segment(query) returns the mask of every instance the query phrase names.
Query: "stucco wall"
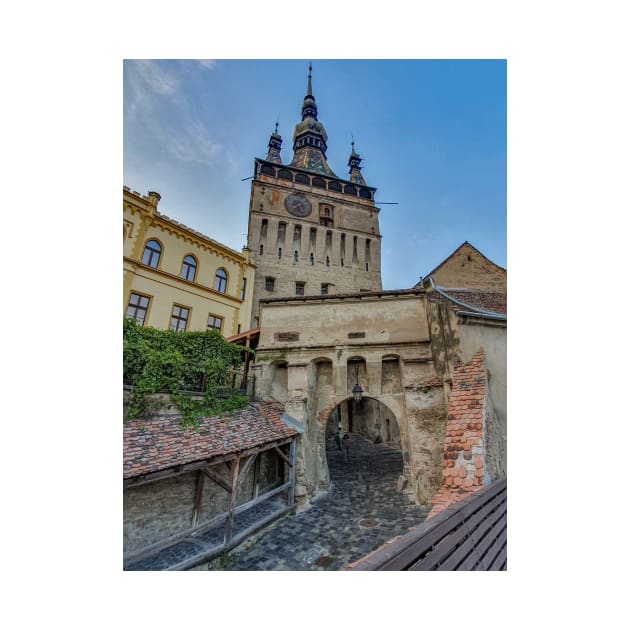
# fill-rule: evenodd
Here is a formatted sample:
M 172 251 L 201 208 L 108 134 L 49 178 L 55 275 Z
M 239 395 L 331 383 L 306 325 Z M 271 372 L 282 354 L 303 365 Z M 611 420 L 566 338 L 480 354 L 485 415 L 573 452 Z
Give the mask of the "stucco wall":
M 344 345 L 350 347 L 362 348 L 367 344 L 395 344 L 409 342 L 428 341 L 429 334 L 424 300 L 414 296 L 338 300 L 330 299 L 319 301 L 264 304 L 262 310 L 262 327 L 259 348 L 269 348 L 280 347 L 289 349 L 303 347 Z M 279 341 L 277 335 L 295 331 L 298 335 L 295 340 Z
M 479 349 L 483 349 L 485 365 L 488 371 L 488 384 L 491 400 L 504 435 L 507 430 L 507 328 L 478 323 L 473 323 L 464 321 L 459 327 L 459 335 L 462 352 L 462 360 L 467 363 Z
M 243 331 L 249 328 L 253 295 L 255 267 L 248 262 L 247 256 L 235 252 L 159 215 L 157 211 L 158 197 L 145 198 L 124 189 L 123 194 L 123 230 L 124 280 L 123 311 L 125 313 L 131 291 L 150 297 L 149 309 L 145 324 L 163 329 L 169 328 L 173 304 L 191 308 L 187 330 L 207 330 L 209 314 L 223 318 L 222 334 L 227 337 L 237 333 L 239 325 Z M 162 249 L 156 269 L 141 264 L 142 256 L 146 242 L 152 239 L 158 240 Z M 189 282 L 181 278 L 182 262 L 186 255 L 193 255 L 197 262 L 197 270 L 193 281 Z M 226 291 L 222 293 L 214 290 L 215 275 L 219 268 L 224 269 L 228 277 Z M 242 279 L 246 280 L 244 300 L 240 300 Z

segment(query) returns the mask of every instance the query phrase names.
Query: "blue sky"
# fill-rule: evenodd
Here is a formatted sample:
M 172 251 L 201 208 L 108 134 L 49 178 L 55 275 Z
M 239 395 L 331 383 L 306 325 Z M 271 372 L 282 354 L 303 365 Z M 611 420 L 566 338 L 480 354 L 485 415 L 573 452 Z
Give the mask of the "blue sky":
M 376 202 L 398 202 L 381 206 L 383 288 L 409 288 L 466 239 L 496 263 L 506 268 L 506 61 L 502 60 L 313 60 L 313 90 L 320 120 L 328 133 L 328 164 L 339 177 L 347 177 L 351 136 L 362 159 L 365 182 L 377 188 Z M 163 213 L 239 251 L 246 241 L 250 181 L 240 181 L 253 174 L 253 157 L 265 157 L 270 134 L 277 119 L 283 140 L 282 161 L 291 162 L 293 126 L 301 119 L 301 105 L 306 89 L 308 60 L 128 60 L 124 62 L 124 184 L 144 194 L 155 189 L 163 196 L 159 206 Z

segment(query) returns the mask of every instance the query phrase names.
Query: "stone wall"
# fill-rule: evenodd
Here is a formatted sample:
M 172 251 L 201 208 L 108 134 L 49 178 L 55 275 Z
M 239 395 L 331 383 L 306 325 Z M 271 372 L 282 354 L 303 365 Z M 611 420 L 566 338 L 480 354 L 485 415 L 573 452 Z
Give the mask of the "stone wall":
M 507 292 L 507 272 L 490 261 L 469 244 L 465 243 L 440 265 L 436 269 L 431 275 L 435 284 L 442 287 L 459 288 L 476 288 L 502 292 Z
M 296 296 L 296 282 L 304 283 L 304 295 L 319 295 L 325 283 L 329 294 L 381 290 L 381 258 L 378 213 L 374 201 L 258 174 L 252 183 L 249 218 L 248 241 L 252 262 L 258 266 L 255 278 L 252 326 L 256 325 L 255 319 L 258 315 L 258 300 L 267 298 Z M 284 204 L 288 195 L 298 193 L 309 199 L 312 210 L 306 217 L 298 218 L 288 213 Z M 322 203 L 332 207 L 332 226 L 320 225 L 319 208 Z M 266 277 L 275 278 L 272 292 L 265 289 Z
M 386 295 L 267 303 L 263 305 L 261 339 L 253 369 L 257 376 L 257 395 L 262 398 L 273 394 L 274 361 L 285 361 L 287 365 L 287 391 L 285 412 L 303 424 L 305 431 L 299 441 L 297 452 L 297 479 L 296 498 L 303 506 L 319 492 L 327 488 L 328 476 L 325 447 L 327 425 L 332 412 L 345 429 L 359 433 L 372 440 L 379 436 L 386 441 L 389 426 L 389 443 L 401 449 L 405 477 L 419 502 L 426 503 L 439 486 L 441 455 L 446 419 L 445 395 L 433 365 L 426 311 L 426 294 L 421 291 L 412 294 Z M 358 381 L 363 391 L 363 401 L 357 406 L 352 400 L 352 388 Z

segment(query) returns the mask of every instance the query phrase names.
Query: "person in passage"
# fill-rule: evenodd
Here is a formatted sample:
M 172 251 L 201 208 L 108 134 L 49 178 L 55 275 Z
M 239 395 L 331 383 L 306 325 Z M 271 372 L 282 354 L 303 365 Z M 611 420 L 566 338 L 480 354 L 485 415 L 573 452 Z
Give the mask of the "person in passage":
M 350 439 L 348 433 L 345 433 L 342 440 L 342 445 L 344 452 L 344 458 L 347 463 L 349 460 L 349 455 Z
M 342 446 L 341 448 L 342 433 L 341 428 L 340 426 L 335 434 L 335 443 L 337 446 L 337 450 L 341 450 Z

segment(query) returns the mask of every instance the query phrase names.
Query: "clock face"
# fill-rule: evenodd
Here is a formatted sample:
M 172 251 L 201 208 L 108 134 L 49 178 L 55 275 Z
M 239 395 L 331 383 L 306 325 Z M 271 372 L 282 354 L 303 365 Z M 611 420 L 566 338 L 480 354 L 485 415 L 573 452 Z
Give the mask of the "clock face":
M 311 204 L 305 196 L 300 194 L 290 194 L 285 200 L 285 207 L 288 212 L 294 216 L 303 218 L 309 216 L 312 210 Z

